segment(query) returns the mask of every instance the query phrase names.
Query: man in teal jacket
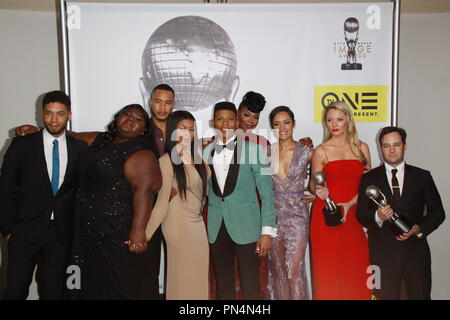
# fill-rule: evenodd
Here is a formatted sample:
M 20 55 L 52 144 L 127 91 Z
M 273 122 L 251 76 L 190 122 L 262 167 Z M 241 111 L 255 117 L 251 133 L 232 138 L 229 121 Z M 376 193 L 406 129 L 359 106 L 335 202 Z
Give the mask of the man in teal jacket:
M 217 137 L 214 142 L 204 149 L 203 156 L 210 166 L 212 173 L 212 177 L 209 182 L 207 225 L 208 239 L 211 245 L 211 250 L 215 273 L 218 299 L 234 299 L 235 294 L 234 283 L 234 255 L 238 255 L 241 288 L 244 299 L 255 300 L 259 298 L 259 284 L 258 271 L 259 261 L 258 257 L 267 255 L 272 243 L 271 237 L 276 235 L 276 217 L 275 213 L 271 177 L 267 169 L 266 151 L 257 144 L 240 139 L 234 134 L 237 123 L 237 113 L 235 105 L 230 102 L 218 102 L 214 108 L 214 115 L 211 125 L 216 129 Z M 259 205 L 256 190 L 258 190 L 261 201 L 261 208 Z

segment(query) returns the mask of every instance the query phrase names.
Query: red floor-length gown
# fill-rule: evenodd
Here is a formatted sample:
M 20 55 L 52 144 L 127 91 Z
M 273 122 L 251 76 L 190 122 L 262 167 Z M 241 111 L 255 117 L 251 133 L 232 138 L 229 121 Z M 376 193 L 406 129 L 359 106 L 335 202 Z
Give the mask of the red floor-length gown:
M 367 280 L 371 274 L 366 273 L 370 264 L 369 259 L 368 243 L 364 231 L 356 218 L 356 206 L 352 207 L 347 216 L 347 221 L 335 227 L 326 226 L 322 210 L 326 202 L 317 198 L 314 205 L 311 224 L 312 278 L 314 299 L 339 300 L 363 300 L 371 298 L 371 291 L 367 285 Z M 365 168 L 359 160 L 337 160 L 328 162 L 323 169 L 330 194 L 330 198 L 336 203 L 342 203 L 350 201 L 358 192 L 359 182 Z

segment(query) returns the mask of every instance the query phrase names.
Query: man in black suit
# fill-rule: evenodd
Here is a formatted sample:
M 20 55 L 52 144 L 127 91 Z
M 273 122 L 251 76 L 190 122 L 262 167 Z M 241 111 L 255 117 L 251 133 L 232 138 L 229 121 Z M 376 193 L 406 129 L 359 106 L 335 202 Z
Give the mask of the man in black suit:
M 383 157 L 385 163 L 363 175 L 360 183 L 356 215 L 359 222 L 368 229 L 368 236 L 371 264 L 380 267 L 380 288 L 375 288 L 374 292 L 377 299 L 388 300 L 395 300 L 400 298 L 401 281 L 404 281 L 406 294 L 408 299 L 430 299 L 431 285 L 431 258 L 429 246 L 426 237 L 438 227 L 446 219 L 441 199 L 430 172 L 404 163 L 404 153 L 407 147 L 405 130 L 395 127 L 385 127 L 380 131 L 379 140 Z M 366 188 L 370 185 L 376 185 L 386 197 L 388 205 L 380 209 L 374 202 L 365 195 Z M 410 231 L 405 233 L 397 232 L 392 222 L 394 212 L 402 219 L 409 222 L 411 227 Z
M 42 256 L 43 268 L 43 299 L 62 299 L 64 295 L 66 270 L 72 241 L 73 213 L 78 171 L 77 161 L 87 149 L 87 145 L 81 141 L 66 135 L 66 126 L 71 117 L 70 98 L 62 91 L 53 91 L 46 94 L 43 100 L 43 115 L 44 129 L 36 133 L 14 138 L 4 158 L 0 179 L 0 229 L 8 244 L 7 283 L 3 299 L 26 299 L 38 257 Z

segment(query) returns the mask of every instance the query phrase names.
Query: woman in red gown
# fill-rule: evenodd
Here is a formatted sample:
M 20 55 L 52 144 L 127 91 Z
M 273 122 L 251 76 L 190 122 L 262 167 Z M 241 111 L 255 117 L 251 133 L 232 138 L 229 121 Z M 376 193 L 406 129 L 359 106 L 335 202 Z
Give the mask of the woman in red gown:
M 367 269 L 370 265 L 368 243 L 363 229 L 355 217 L 359 183 L 362 174 L 370 169 L 370 153 L 366 143 L 359 141 L 351 110 L 345 102 L 339 101 L 331 104 L 325 109 L 323 120 L 325 131 L 324 142 L 314 150 L 312 158 L 311 177 L 316 172 L 322 171 L 325 175 L 327 187 L 315 186 L 311 178 L 310 188 L 317 196 L 312 212 L 311 231 L 312 281 L 314 299 L 339 300 L 363 300 L 371 298 L 371 292 L 367 285 L 367 280 L 371 274 L 367 274 Z M 338 226 L 330 227 L 326 225 L 322 210 L 325 204 L 325 199 L 329 196 L 338 205 L 342 207 L 343 218 Z

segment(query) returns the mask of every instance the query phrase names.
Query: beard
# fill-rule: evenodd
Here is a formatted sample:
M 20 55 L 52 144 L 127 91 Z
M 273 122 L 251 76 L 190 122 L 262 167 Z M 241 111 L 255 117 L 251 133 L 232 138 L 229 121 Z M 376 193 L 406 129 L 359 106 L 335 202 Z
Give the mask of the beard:
M 400 157 L 392 159 L 384 158 L 385 163 L 389 164 L 390 166 L 395 167 L 404 161 L 404 157 L 403 155 Z
M 57 128 L 58 129 L 52 129 L 46 124 L 44 124 L 44 126 L 49 133 L 54 136 L 58 136 L 66 129 L 67 125 L 67 124 Z

